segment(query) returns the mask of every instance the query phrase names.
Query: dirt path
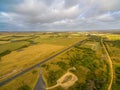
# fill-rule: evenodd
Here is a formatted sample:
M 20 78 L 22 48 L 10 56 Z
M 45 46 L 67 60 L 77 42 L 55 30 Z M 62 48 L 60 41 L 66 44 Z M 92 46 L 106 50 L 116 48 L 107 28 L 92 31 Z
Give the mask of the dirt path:
M 108 52 L 106 47 L 105 46 L 103 42 L 103 40 L 101 40 L 101 42 L 105 51 L 105 53 L 106 53 L 109 64 L 110 76 L 111 79 L 110 80 L 109 87 L 108 85 L 108 90 L 111 90 L 113 81 L 114 74 L 113 71 L 114 73 L 112 62 L 111 58 Z
M 57 84 L 53 86 L 46 88 L 46 90 L 49 90 L 59 86 L 64 87 L 62 88 L 67 89 L 71 86 L 78 80 L 77 76 L 70 72 L 70 70 L 73 70 L 71 69 L 75 70 L 75 68 L 72 68 L 68 69 L 67 73 L 65 73 L 62 77 L 57 80 Z
M 7 74 L 0 77 L 0 80 L 4 79 L 10 76 L 11 75 L 12 75 L 17 72 L 17 70 L 13 70 L 13 71 Z
M 59 86 L 59 84 L 56 84 L 56 85 L 46 88 L 46 90 L 49 90 L 55 88 Z

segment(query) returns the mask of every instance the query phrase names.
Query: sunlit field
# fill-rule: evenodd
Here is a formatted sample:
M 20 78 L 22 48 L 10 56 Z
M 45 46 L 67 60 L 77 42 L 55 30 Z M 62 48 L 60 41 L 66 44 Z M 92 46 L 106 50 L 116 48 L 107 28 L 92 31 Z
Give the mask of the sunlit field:
M 110 87 L 114 90 L 119 90 L 120 86 L 118 85 L 120 84 L 119 79 L 120 71 L 119 73 L 120 65 L 120 35 L 118 34 L 105 33 L 77 32 L 59 32 L 55 33 L 51 32 L 32 32 L 20 33 L 14 32 L 12 33 L 1 33 L 0 40 L 0 82 L 2 82 L 12 77 L 37 64 L 69 47 L 80 41 L 84 41 L 84 42 L 76 44 L 76 45 L 45 62 L 31 69 L 27 72 L 17 77 L 4 85 L 0 87 L 0 90 L 34 90 L 35 87 L 40 76 L 40 72 L 42 71 L 42 74 L 46 87 L 47 90 L 67 90 L 65 89 L 72 90 L 106 90 Z M 114 77 L 113 81 L 111 78 L 112 77 L 111 73 L 110 64 L 108 56 L 109 55 L 112 61 Z M 112 85 L 110 85 L 110 82 L 112 82 Z M 107 49 L 108 55 L 106 52 Z
M 120 0 L 0 0 L 0 90 L 120 90 Z
M 58 52 L 79 41 L 86 39 L 87 36 L 83 35 L 72 35 L 72 33 L 24 33 L 8 33 L 3 33 L 2 32 L 0 41 L 3 42 L 8 42 L 6 43 L 1 43 L 0 46 L 0 67 L 1 65 L 0 72 L 0 80 L 1 82 L 12 76 L 13 76 L 25 69 L 30 67 L 42 61 L 52 55 L 53 55 Z M 31 85 L 30 82 L 26 79 L 26 81 L 24 78 L 29 77 L 29 79 L 30 79 L 34 78 L 35 75 L 39 76 L 38 70 L 33 70 L 34 74 L 29 74 L 31 75 L 26 74 L 20 77 L 20 82 L 18 82 L 15 80 L 14 80 L 12 85 L 8 83 L 8 85 L 7 86 L 3 86 L 3 88 L 0 88 L 2 90 L 10 88 L 16 90 L 23 85 L 21 84 L 19 84 L 25 81 L 26 83 L 26 85 L 30 86 L 30 88 L 33 88 L 35 84 L 35 81 L 33 84 L 31 81 Z M 15 83 L 18 83 L 15 88 L 14 85 Z M 36 80 L 39 78 L 35 77 L 37 78 L 32 80 Z

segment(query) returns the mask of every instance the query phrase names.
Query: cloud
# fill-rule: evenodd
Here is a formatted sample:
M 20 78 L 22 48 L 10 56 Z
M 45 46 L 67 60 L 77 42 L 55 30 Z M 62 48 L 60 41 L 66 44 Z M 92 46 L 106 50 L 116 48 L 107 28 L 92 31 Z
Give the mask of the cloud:
M 51 23 L 55 21 L 57 21 L 68 18 L 70 19 L 72 18 L 76 18 L 80 11 L 78 5 L 75 5 L 67 9 L 64 8 L 64 0 L 63 1 L 62 3 L 61 0 L 56 0 L 58 1 L 53 2 L 51 6 L 47 6 L 45 2 L 40 1 L 36 0 L 25 0 L 24 2 L 19 5 L 15 6 L 15 10 L 17 14 L 18 13 L 21 15 L 25 15 L 23 16 L 27 18 L 26 19 L 25 21 L 29 23 Z
M 103 21 L 112 21 L 116 19 L 109 13 L 105 13 L 105 14 L 98 16 L 97 19 Z
M 97 3 L 100 3 L 101 7 L 101 9 L 106 10 L 120 10 L 120 5 L 119 7 L 120 3 L 120 0 L 101 0 Z
M 2 25 L 6 23 L 6 29 L 7 27 L 7 26 L 11 26 L 11 28 L 15 26 L 16 27 L 20 28 L 37 29 L 60 29 L 85 29 L 92 28 L 98 29 L 96 28 L 104 27 L 104 29 L 106 24 L 107 26 L 105 27 L 114 27 L 120 28 L 119 24 L 118 24 L 120 20 L 120 0 L 110 0 L 112 1 L 106 0 L 20 0 L 10 0 L 12 1 L 6 0 L 1 0 L 0 2 L 2 3 L 0 9 L 0 24 Z M 113 25 L 110 26 L 111 22 Z M 9 8 L 6 6 L 9 5 Z M 6 9 L 6 10 L 3 9 L 7 8 Z

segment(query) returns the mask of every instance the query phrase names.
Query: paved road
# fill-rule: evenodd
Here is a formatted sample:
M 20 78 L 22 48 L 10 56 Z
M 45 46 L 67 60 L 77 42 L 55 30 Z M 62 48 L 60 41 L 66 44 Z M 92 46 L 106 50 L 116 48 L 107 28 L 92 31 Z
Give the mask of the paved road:
M 112 85 L 113 81 L 114 73 L 112 62 L 111 58 L 109 54 L 106 46 L 104 44 L 102 39 L 101 42 L 105 51 L 105 53 L 106 53 L 109 64 L 110 76 L 111 79 L 110 80 L 109 87 L 108 85 L 108 90 L 111 90 L 112 89 Z
M 46 85 L 43 79 L 42 74 L 42 70 L 40 70 L 40 76 L 34 89 L 35 90 L 46 90 Z
M 0 87 L 4 85 L 18 77 L 29 71 L 38 66 L 48 61 L 53 58 L 66 51 L 79 44 L 81 44 L 87 40 L 87 39 L 80 41 L 76 43 L 65 49 L 51 56 L 46 59 L 45 59 L 39 63 L 33 66 L 22 71 L 14 76 L 11 77 L 4 81 L 0 82 Z

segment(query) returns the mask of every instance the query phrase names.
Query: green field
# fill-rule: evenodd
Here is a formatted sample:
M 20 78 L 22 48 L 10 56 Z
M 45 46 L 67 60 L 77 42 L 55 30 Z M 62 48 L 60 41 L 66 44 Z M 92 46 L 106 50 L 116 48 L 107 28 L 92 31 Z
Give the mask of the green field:
M 90 39 L 88 41 L 81 45 L 79 45 L 70 50 L 63 54 L 57 57 L 43 65 L 42 66 L 44 73 L 45 81 L 47 82 L 47 86 L 49 87 L 56 84 L 56 82 L 70 67 L 74 67 L 77 69 L 74 71 L 70 71 L 72 72 L 78 77 L 78 81 L 71 87 L 70 86 L 69 90 L 88 90 L 88 88 L 91 88 L 91 90 L 94 88 L 97 90 L 105 90 L 107 89 L 107 85 L 109 80 L 108 75 L 109 77 L 108 72 L 109 72 L 106 59 L 103 57 L 104 53 L 102 50 L 102 45 L 101 47 L 100 43 L 95 40 Z M 60 87 L 56 88 L 52 90 L 64 90 L 64 88 Z M 92 46 L 91 44 L 92 42 Z M 59 89 L 60 88 L 62 89 Z
M 86 32 L 82 33 L 78 32 L 65 32 L 67 33 L 60 32 L 56 33 L 48 32 L 33 32 L 19 33 L 15 32 L 17 33 L 1 33 L 0 40 L 0 82 L 1 82 L 15 75 L 23 70 L 32 66 L 51 56 L 60 51 L 63 50 L 69 46 L 73 45 L 75 43 L 82 40 L 87 39 L 86 41 L 73 47 L 69 50 L 61 54 L 45 63 L 41 65 L 41 67 L 43 74 L 44 80 L 46 83 L 46 88 L 48 88 L 57 84 L 57 80 L 59 80 L 63 75 L 67 73 L 70 68 L 74 67 L 76 69 L 74 70 L 70 70 L 71 73 L 75 75 L 78 79 L 72 86 L 66 88 L 69 90 L 108 90 L 109 83 L 111 78 L 110 76 L 110 72 L 109 63 L 106 57 L 107 57 L 105 51 L 101 42 L 101 38 L 103 38 L 103 40 L 112 60 L 114 69 L 114 80 L 112 85 L 112 89 L 115 90 L 119 90 L 120 86 L 120 82 L 119 78 L 120 74 L 120 38 L 119 40 L 120 35 L 118 34 L 103 34 Z M 0 90 L 34 90 L 34 88 L 36 84 L 40 74 L 40 69 L 41 68 L 37 67 L 28 72 L 13 80 L 0 88 Z M 67 90 L 62 85 L 49 90 Z M 66 82 L 71 78 L 69 77 L 64 80 L 64 82 Z
M 20 72 L 26 68 L 30 67 L 38 63 L 44 59 L 52 55 L 57 52 L 58 52 L 67 47 L 77 42 L 86 38 L 85 34 L 84 36 L 77 37 L 79 36 L 74 36 L 67 34 L 61 33 L 63 34 L 55 33 L 56 34 L 50 33 L 27 33 L 22 35 L 21 33 L 11 33 L 8 35 L 5 33 L 3 33 L 3 36 L 5 37 L 1 37 L 1 42 L 2 41 L 6 41 L 10 43 L 5 43 L 0 45 L 0 67 L 1 65 L 0 72 L 0 81 L 6 80 L 8 78 L 14 75 L 15 75 Z M 26 74 L 22 76 L 24 77 L 19 77 L 21 78 L 21 82 L 20 83 L 22 82 L 23 78 L 28 77 L 32 79 L 33 78 L 35 78 L 31 75 L 32 76 L 27 76 L 27 74 Z M 3 89 L 7 88 L 11 88 L 11 90 L 15 87 L 13 87 L 12 88 L 11 83 L 1 89 L 5 90 Z M 29 81 L 28 83 L 26 79 L 25 81 L 27 85 L 29 85 Z M 12 83 L 16 83 L 16 79 L 15 81 Z M 32 87 L 31 86 L 29 87 L 33 88 L 33 84 Z M 16 87 L 20 87 L 21 85 L 20 86 L 16 86 Z M 5 39 L 2 40 L 2 38 L 3 38 Z M 18 83 L 17 85 L 19 85 Z M 71 37 L 68 37 L 69 36 Z
M 119 84 L 120 86 L 120 77 L 119 79 L 120 73 L 120 39 L 116 39 L 118 40 L 111 40 L 113 41 L 109 40 L 106 40 L 106 43 L 105 43 L 107 47 L 112 60 L 114 68 L 114 79 L 113 86 L 113 90 L 119 90 L 120 88 Z M 120 38 L 120 35 L 119 36 Z

